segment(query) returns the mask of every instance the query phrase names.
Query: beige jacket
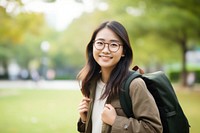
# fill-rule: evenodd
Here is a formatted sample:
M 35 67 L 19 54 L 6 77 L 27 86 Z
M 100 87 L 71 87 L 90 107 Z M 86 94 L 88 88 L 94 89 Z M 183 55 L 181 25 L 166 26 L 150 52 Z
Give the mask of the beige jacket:
M 113 125 L 111 126 L 108 125 L 104 123 L 102 126 L 102 133 L 162 133 L 162 126 L 158 110 L 155 102 L 152 96 L 149 91 L 148 91 L 144 82 L 141 78 L 136 78 L 131 82 L 130 87 L 130 96 L 132 100 L 133 113 L 134 113 L 135 118 L 127 118 L 121 107 L 118 95 L 113 99 L 107 100 L 107 103 L 110 103 L 115 109 L 117 113 L 117 116 Z M 91 115 L 93 104 L 94 95 L 95 93 L 96 83 L 92 83 L 91 86 L 91 93 L 90 98 L 92 99 L 89 106 L 89 111 L 87 115 L 87 122 L 83 123 L 79 120 L 78 125 L 77 123 L 78 129 L 78 131 L 82 133 L 91 133 L 92 122 L 91 119 Z

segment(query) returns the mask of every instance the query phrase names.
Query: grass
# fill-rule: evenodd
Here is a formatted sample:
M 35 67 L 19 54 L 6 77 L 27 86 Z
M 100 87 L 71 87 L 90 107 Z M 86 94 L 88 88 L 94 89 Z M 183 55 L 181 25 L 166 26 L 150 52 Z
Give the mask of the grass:
M 181 105 L 183 110 L 184 110 L 185 114 L 188 119 L 189 123 L 191 127 L 190 133 L 199 133 L 200 131 L 200 125 L 199 127 L 200 121 L 200 112 L 199 114 L 200 108 L 200 92 L 198 91 L 183 91 L 179 90 L 178 92 L 177 90 L 177 96 Z
M 81 97 L 80 91 L 70 90 L 41 90 L 37 89 L 33 90 L 21 89 L 0 89 L 0 133 L 77 133 L 76 128 L 76 123 L 78 119 L 78 113 L 77 108 L 80 101 Z M 198 133 L 200 130 L 199 124 L 200 122 L 200 117 L 199 113 L 200 107 L 199 100 L 200 102 L 200 92 L 192 91 L 184 91 L 178 90 L 177 94 L 179 101 L 188 119 L 191 126 L 191 133 Z
M 81 95 L 79 91 L 55 90 L 23 90 L 10 89 L 6 90 L 0 90 L 0 133 L 76 133 L 76 123 L 78 119 L 78 113 L 77 108 L 79 103 L 81 99 Z

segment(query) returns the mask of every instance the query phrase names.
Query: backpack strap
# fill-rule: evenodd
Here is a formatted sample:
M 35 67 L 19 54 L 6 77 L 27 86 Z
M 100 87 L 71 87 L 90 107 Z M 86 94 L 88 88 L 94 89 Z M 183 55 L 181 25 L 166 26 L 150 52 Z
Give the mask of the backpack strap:
M 130 71 L 130 73 L 127 79 L 124 81 L 123 88 L 120 93 L 119 97 L 120 101 L 120 103 L 124 112 L 128 118 L 133 117 L 134 115 L 132 111 L 132 102 L 131 98 L 129 94 L 129 90 L 130 84 L 132 80 L 138 77 L 141 77 L 141 74 L 139 72 L 135 71 Z

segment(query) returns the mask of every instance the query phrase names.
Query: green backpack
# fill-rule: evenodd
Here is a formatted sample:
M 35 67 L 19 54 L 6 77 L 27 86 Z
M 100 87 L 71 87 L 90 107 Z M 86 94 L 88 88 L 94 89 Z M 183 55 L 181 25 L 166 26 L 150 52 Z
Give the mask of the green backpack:
M 161 120 L 163 127 L 163 133 L 189 133 L 189 130 L 190 126 L 186 117 L 179 103 L 173 88 L 169 80 L 164 73 L 160 71 L 152 73 L 144 74 L 140 74 L 139 72 L 135 71 L 131 71 L 129 76 L 125 82 L 123 88 L 124 90 L 120 92 L 120 103 L 121 105 L 123 110 L 127 116 L 129 118 L 134 116 L 132 109 L 131 99 L 129 95 L 129 87 L 132 80 L 139 77 L 143 79 L 144 80 L 149 91 L 152 95 L 154 98 L 156 103 L 159 110 Z

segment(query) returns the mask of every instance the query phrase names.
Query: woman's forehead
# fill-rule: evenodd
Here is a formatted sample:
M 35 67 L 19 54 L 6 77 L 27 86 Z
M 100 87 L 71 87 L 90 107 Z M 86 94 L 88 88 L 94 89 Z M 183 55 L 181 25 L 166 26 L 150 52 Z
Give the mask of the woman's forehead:
M 120 41 L 120 39 L 115 32 L 114 33 L 111 29 L 107 28 L 104 28 L 98 32 L 95 38 L 95 40 L 102 40 L 107 41 L 105 40 L 112 41 Z

